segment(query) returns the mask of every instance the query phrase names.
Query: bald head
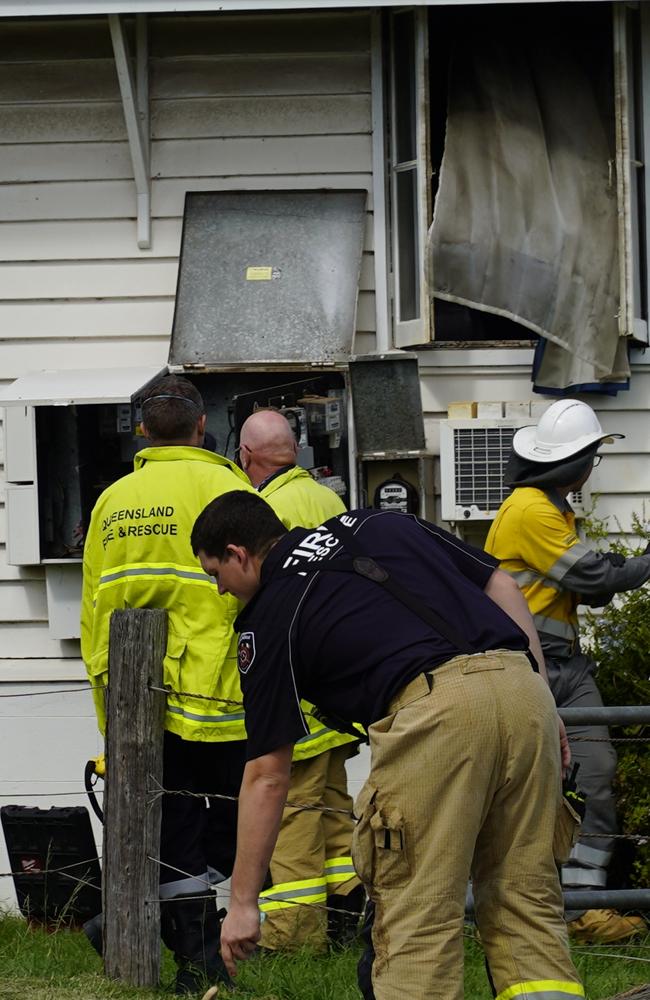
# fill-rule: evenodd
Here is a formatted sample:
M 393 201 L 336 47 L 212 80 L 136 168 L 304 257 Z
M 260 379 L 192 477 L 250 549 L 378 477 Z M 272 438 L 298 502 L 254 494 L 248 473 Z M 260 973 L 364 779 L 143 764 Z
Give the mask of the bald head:
M 242 425 L 240 436 L 240 463 L 255 488 L 265 479 L 284 466 L 295 464 L 297 453 L 297 445 L 294 433 L 287 419 L 276 410 L 257 410 Z

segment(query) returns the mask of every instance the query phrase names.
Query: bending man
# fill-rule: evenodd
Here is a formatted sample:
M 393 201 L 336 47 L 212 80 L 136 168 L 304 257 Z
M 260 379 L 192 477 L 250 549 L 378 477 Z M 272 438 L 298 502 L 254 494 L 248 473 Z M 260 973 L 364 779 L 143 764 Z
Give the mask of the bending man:
M 272 852 L 289 783 L 292 747 L 308 730 L 299 702 L 303 695 L 327 713 L 365 724 L 370 738 L 371 772 L 355 808 L 359 819 L 353 842 L 354 865 L 375 905 L 373 987 L 377 1000 L 460 1000 L 463 994 L 462 933 L 467 880 L 472 872 L 478 924 L 499 998 L 563 1000 L 585 995 L 570 959 L 552 842 L 561 796 L 561 765 L 557 715 L 549 688 L 533 667 L 541 664 L 541 650 L 527 607 L 515 583 L 496 568 L 496 561 L 416 516 L 362 510 L 338 516 L 317 529 L 286 529 L 261 499 L 235 493 L 212 502 L 196 521 L 191 542 L 206 572 L 216 576 L 220 592 L 234 594 L 246 604 L 236 623 L 248 733 L 248 759 L 240 796 L 237 857 L 233 875 L 230 911 L 222 930 L 222 952 L 229 968 L 253 951 L 259 936 L 258 896 Z

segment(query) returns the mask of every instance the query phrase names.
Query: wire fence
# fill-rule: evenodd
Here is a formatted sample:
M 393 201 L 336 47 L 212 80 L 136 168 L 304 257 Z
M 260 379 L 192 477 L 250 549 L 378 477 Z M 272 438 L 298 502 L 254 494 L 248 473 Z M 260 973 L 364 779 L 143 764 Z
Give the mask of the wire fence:
M 607 706 L 601 707 L 560 709 L 559 713 L 568 726 L 605 725 L 642 727 L 650 723 L 650 706 Z M 625 908 L 650 909 L 650 889 L 624 890 L 577 890 L 565 889 L 563 892 L 567 908 L 615 906 L 619 903 Z M 169 789 L 159 785 L 147 790 L 150 803 L 163 796 L 186 796 L 199 799 L 236 802 L 239 797 L 211 791 L 194 791 L 186 789 Z M 106 685 L 84 685 L 80 686 L 21 692 L 0 693 L 1 699 L 49 697 L 106 689 Z M 187 698 L 219 704 L 230 710 L 244 707 L 242 702 L 194 692 L 173 691 L 169 688 L 149 685 L 149 690 L 180 698 Z M 96 857 L 53 868 L 43 867 L 37 874 L 45 876 L 60 875 L 82 885 L 86 885 L 99 890 L 97 886 L 74 874 L 72 870 L 97 862 Z M 31 792 L 18 796 L 16 792 L 0 794 L 0 799 L 81 797 L 87 791 L 81 784 L 70 789 L 42 792 Z M 579 734 L 571 735 L 571 742 L 610 742 L 616 744 L 650 742 L 650 736 L 639 735 L 606 737 Z M 650 839 L 650 831 L 648 835 L 624 833 L 608 834 L 581 833 L 581 839 L 609 839 L 645 845 Z M 293 802 L 290 798 L 285 805 L 289 809 L 343 814 L 356 821 L 353 810 L 332 808 L 316 803 Z M 13 878 L 26 876 L 24 871 L 0 871 L 0 878 Z M 329 910 L 326 904 L 306 903 L 295 900 L 290 905 L 306 906 Z M 159 858 L 149 856 L 149 860 L 161 867 L 171 867 Z M 206 879 L 206 898 L 214 898 L 211 883 Z M 179 875 L 194 879 L 198 877 L 174 868 Z M 95 788 L 94 795 L 101 795 L 103 790 Z M 219 888 L 220 893 L 228 894 L 227 888 Z

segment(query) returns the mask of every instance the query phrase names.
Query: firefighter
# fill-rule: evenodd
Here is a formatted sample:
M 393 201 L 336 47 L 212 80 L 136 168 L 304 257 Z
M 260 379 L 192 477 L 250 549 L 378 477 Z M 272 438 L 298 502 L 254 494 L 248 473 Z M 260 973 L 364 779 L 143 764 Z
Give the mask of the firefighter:
M 231 597 L 220 596 L 190 550 L 189 537 L 193 521 L 206 502 L 226 491 L 251 489 L 240 470 L 220 456 L 202 448 L 206 419 L 202 398 L 193 384 L 186 379 L 168 375 L 149 387 L 142 404 L 142 431 L 151 444 L 135 456 L 135 471 L 106 488 L 93 510 L 84 548 L 81 632 L 82 654 L 91 681 L 100 731 L 105 729 L 104 688 L 108 679 L 108 641 L 110 616 L 114 609 L 145 607 L 168 609 L 168 640 L 163 680 L 170 689 L 164 723 L 163 784 L 168 789 L 236 796 L 245 761 L 245 732 L 233 629 L 238 603 Z M 195 993 L 205 981 L 228 981 L 218 949 L 220 923 L 209 885 L 230 876 L 236 839 L 236 806 L 228 801 L 210 800 L 177 795 L 163 797 L 160 857 L 161 933 L 178 964 L 176 994 Z M 101 929 L 101 914 L 89 929 L 89 936 Z M 190 695 L 215 696 L 216 701 L 201 700 Z
M 579 639 L 578 604 L 602 607 L 617 593 L 639 588 L 650 576 L 650 553 L 627 559 L 618 553 L 594 551 L 578 538 L 568 494 L 582 489 L 599 458 L 598 448 L 624 435 L 605 435 L 593 409 L 581 401 L 567 399 L 554 402 L 542 415 L 537 425 L 520 429 L 513 438 L 513 453 L 506 469 L 506 482 L 514 489 L 499 510 L 488 535 L 486 549 L 518 583 L 526 599 L 540 638 L 551 688 L 558 707 L 587 707 L 603 705 L 595 679 L 596 664 L 582 652 Z M 569 727 L 572 756 L 579 765 L 578 784 L 587 797 L 581 837 L 562 871 L 563 886 L 579 889 L 604 889 L 617 826 L 612 786 L 616 765 L 616 755 L 605 726 Z M 646 929 L 643 918 L 621 915 L 610 908 L 567 913 L 570 935 L 579 942 L 618 942 Z
M 308 730 L 298 699 L 306 696 L 327 713 L 364 724 L 370 740 L 371 769 L 354 811 L 359 818 L 351 848 L 356 868 L 374 904 L 372 989 L 377 1000 L 459 1000 L 463 996 L 462 937 L 467 879 L 473 873 L 477 920 L 499 1000 L 572 1000 L 585 995 L 570 956 L 552 844 L 561 801 L 561 758 L 568 765 L 568 748 L 548 685 L 533 667 L 543 670 L 543 658 L 532 620 L 517 586 L 490 557 L 413 515 L 373 510 L 344 513 L 315 529 L 287 529 L 259 497 L 234 493 L 214 500 L 196 521 L 191 542 L 206 572 L 215 576 L 220 592 L 238 596 L 246 606 L 235 624 L 248 733 L 247 762 L 240 794 L 237 857 L 233 874 L 230 909 L 222 929 L 222 953 L 229 970 L 254 951 L 259 937 L 258 894 L 270 859 L 289 784 L 292 747 Z
M 302 708 L 310 730 L 294 746 L 289 801 L 317 808 L 286 808 L 270 868 L 270 887 L 261 893 L 261 909 L 265 914 L 260 945 L 270 950 L 293 950 L 306 944 L 315 950 L 323 950 L 328 940 L 335 947 L 350 943 L 355 935 L 366 896 L 352 865 L 350 846 L 354 826 L 351 815 L 353 804 L 347 789 L 346 760 L 358 752 L 358 738 L 335 731 L 315 718 L 313 705 L 303 701 Z M 240 432 L 239 463 L 255 487 L 289 529 L 297 526 L 314 527 L 346 509 L 333 490 L 317 483 L 308 472 L 296 465 L 297 441 L 288 420 L 277 410 L 259 409 L 245 421 Z M 318 904 L 310 909 L 305 903 Z

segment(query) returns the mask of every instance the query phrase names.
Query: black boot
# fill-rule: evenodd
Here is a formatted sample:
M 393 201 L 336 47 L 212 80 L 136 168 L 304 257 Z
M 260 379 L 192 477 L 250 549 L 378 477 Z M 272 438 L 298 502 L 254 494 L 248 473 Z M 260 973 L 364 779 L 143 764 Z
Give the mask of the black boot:
M 364 909 L 366 899 L 364 887 L 360 884 L 347 895 L 334 894 L 329 896 L 327 901 L 328 911 L 328 923 L 327 934 L 331 949 L 340 949 L 348 947 L 357 939 L 359 932 L 360 916 Z
M 161 905 L 161 934 L 165 943 L 173 952 L 178 968 L 175 986 L 175 995 L 203 994 L 210 986 L 222 984 L 231 989 L 235 988 L 219 953 L 221 921 L 216 909 L 215 898 L 203 894 L 175 899 L 164 900 Z
M 101 912 L 84 923 L 82 929 L 92 946 L 101 958 L 103 955 L 103 913 Z

